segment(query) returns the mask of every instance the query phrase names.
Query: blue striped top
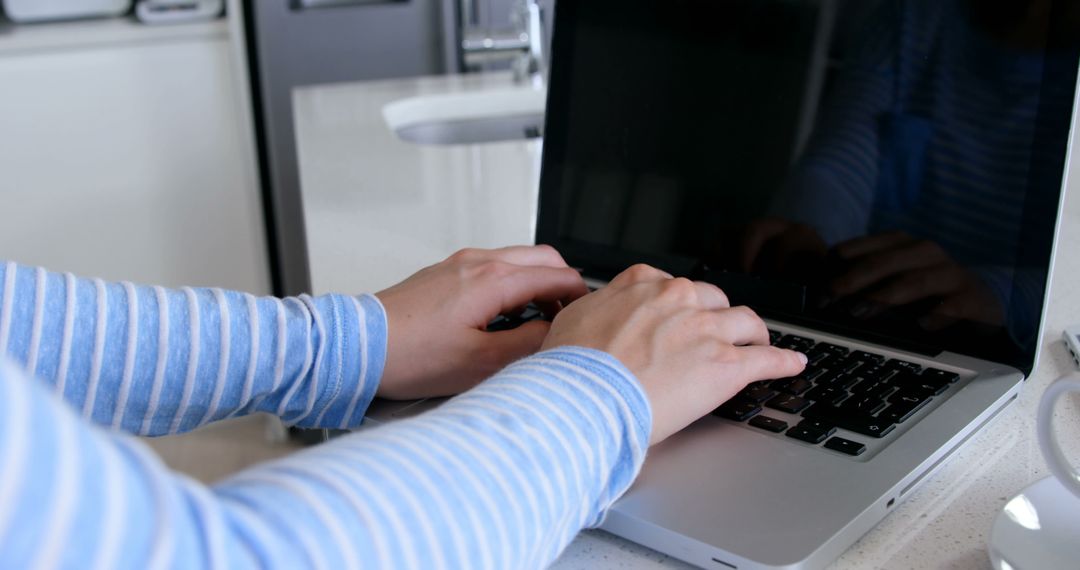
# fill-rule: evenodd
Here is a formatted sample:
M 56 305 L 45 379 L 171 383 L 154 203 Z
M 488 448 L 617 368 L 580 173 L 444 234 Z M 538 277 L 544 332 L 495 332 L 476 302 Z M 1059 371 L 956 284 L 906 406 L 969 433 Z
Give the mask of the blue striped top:
M 595 350 L 569 347 L 546 351 L 518 361 L 474 389 L 419 417 L 357 432 L 282 459 L 250 468 L 209 487 L 170 471 L 142 442 L 131 436 L 180 433 L 221 418 L 266 411 L 302 427 L 358 428 L 378 386 L 386 353 L 387 319 L 376 297 L 332 295 L 278 299 L 212 289 L 176 290 L 90 280 L 9 263 L 0 265 L 0 415 L 0 568 L 389 568 L 534 568 L 549 565 L 582 527 L 599 524 L 608 506 L 628 488 L 642 464 L 651 428 L 651 412 L 643 390 L 631 373 L 611 356 Z

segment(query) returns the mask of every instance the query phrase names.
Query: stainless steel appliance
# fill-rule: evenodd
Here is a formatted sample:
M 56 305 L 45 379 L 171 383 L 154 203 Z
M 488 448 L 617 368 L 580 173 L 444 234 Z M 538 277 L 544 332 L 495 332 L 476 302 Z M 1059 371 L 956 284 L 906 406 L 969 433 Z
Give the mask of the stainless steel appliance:
M 514 0 L 243 0 L 238 3 L 243 19 L 253 95 L 264 204 L 275 293 L 296 294 L 310 290 L 302 199 L 294 133 L 291 91 L 300 85 L 452 73 L 509 67 L 515 59 L 528 75 L 537 65 L 536 41 L 529 41 L 523 10 L 539 13 L 534 1 Z

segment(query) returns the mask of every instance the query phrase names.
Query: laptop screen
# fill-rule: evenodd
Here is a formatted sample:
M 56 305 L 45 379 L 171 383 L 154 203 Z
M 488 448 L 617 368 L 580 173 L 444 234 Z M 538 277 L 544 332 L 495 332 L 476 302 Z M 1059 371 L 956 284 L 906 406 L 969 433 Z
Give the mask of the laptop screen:
M 609 277 L 635 262 L 648 262 L 674 273 L 717 283 L 735 303 L 750 305 L 763 315 L 929 354 L 947 350 L 1007 363 L 1030 373 L 1044 299 L 1080 57 L 1080 2 L 1045 0 L 559 0 L 557 7 L 542 175 L 538 242 L 553 244 L 592 277 Z

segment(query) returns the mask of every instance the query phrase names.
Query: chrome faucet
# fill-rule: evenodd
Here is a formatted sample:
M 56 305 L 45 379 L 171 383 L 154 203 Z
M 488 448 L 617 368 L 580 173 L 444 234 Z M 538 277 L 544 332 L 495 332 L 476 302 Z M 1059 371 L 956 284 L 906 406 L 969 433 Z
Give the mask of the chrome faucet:
M 544 87 L 546 80 L 547 67 L 545 59 L 543 10 L 538 0 L 516 0 L 511 16 L 513 27 L 506 31 L 493 33 L 489 30 L 470 28 L 469 24 L 475 20 L 476 0 L 462 0 L 463 34 L 461 46 L 464 62 L 467 67 L 478 67 L 490 62 L 510 60 L 515 83 L 530 83 L 537 87 Z

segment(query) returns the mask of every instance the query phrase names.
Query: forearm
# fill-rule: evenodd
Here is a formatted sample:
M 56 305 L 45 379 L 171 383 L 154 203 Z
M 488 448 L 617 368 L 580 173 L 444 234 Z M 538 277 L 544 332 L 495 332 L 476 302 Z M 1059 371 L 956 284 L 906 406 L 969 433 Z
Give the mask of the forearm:
M 520 568 L 543 567 L 552 562 L 582 527 L 598 524 L 609 505 L 630 486 L 643 461 L 652 421 L 646 397 L 634 378 L 612 357 L 584 349 L 559 349 L 520 360 L 480 386 L 419 417 L 353 434 L 287 459 L 238 475 L 216 487 L 219 493 L 252 506 L 283 525 L 302 516 L 311 542 L 322 540 L 323 546 L 364 567 L 479 567 Z M 319 492 L 311 496 L 308 484 Z
M 168 289 L 83 279 L 10 264 L 0 265 L 0 351 L 23 364 L 30 374 L 51 382 L 57 393 L 88 418 L 98 423 L 147 435 L 182 432 L 223 417 L 255 411 L 274 413 L 288 422 L 306 426 L 357 427 L 379 381 L 385 356 L 386 318 L 375 297 L 328 296 L 275 299 L 216 289 Z
M 171 474 L 137 442 L 120 435 L 79 428 L 79 421 L 26 380 L 6 378 L 0 366 L 1 458 L 8 467 L 0 475 L 0 499 L 0 513 L 0 567 L 29 567 L 54 554 L 68 563 L 104 567 L 360 567 L 529 568 L 549 565 L 582 527 L 598 523 L 607 507 L 631 484 L 643 460 L 651 426 L 649 406 L 635 379 L 611 357 L 583 349 L 559 349 L 522 360 L 470 392 L 423 416 L 342 437 L 317 448 L 245 471 L 209 489 Z M 31 421 L 44 421 L 49 427 L 30 443 Z M 51 541 L 64 547 L 45 551 Z

